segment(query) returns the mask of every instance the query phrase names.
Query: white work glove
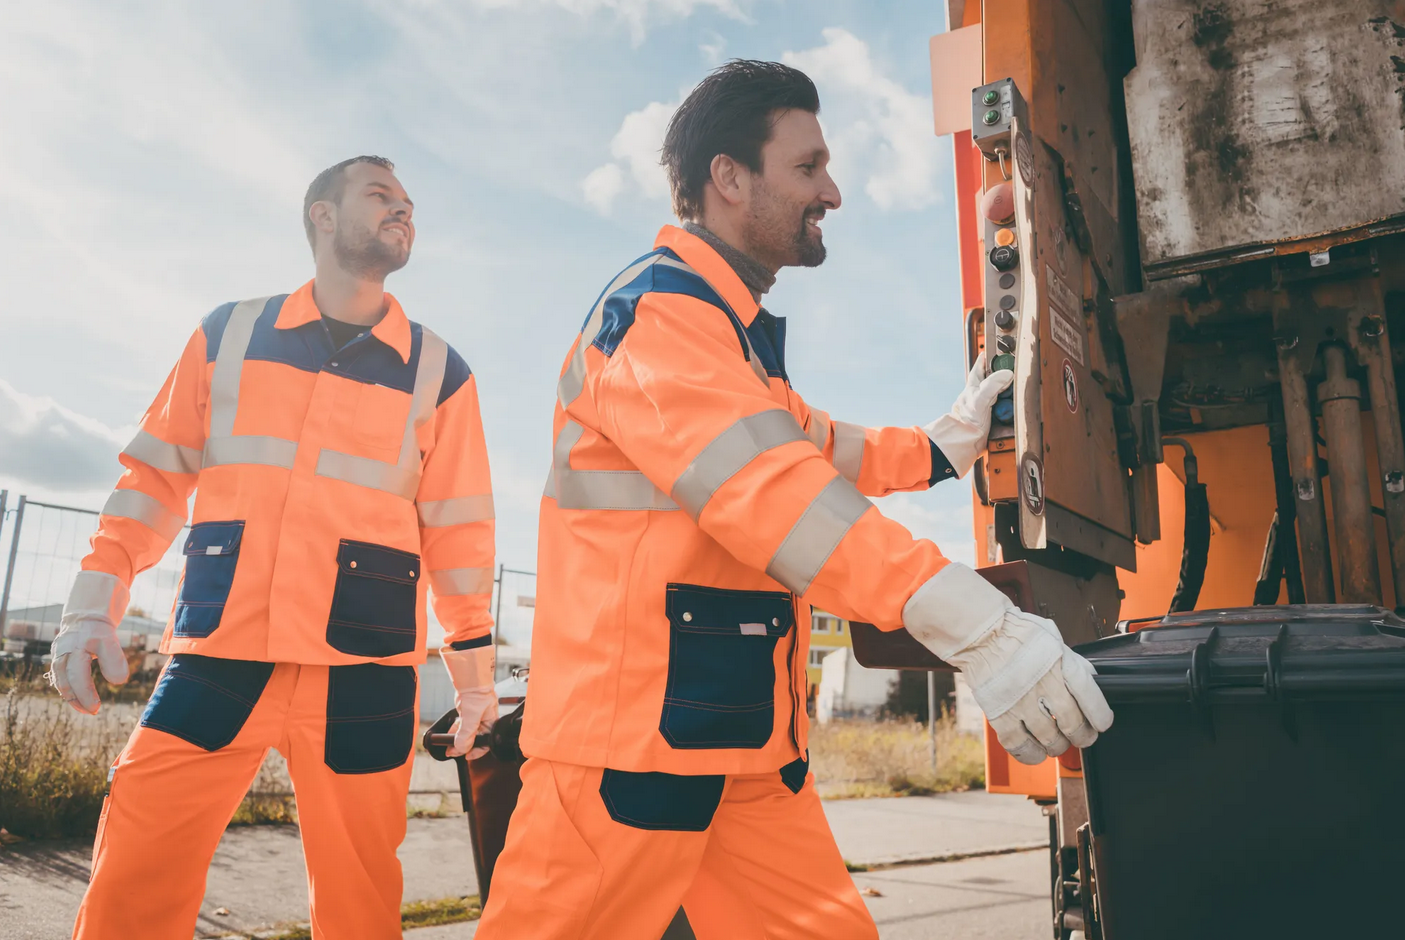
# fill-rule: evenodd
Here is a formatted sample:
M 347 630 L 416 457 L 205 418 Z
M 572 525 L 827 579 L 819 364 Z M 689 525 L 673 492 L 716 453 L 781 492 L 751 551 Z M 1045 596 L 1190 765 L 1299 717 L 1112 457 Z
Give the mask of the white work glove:
M 97 571 L 81 571 L 76 578 L 61 617 L 60 629 L 51 646 L 51 664 L 49 679 L 64 700 L 80 712 L 91 715 L 98 714 L 100 702 L 92 676 L 91 663 L 96 658 L 105 679 L 112 684 L 124 684 L 129 677 L 129 666 L 115 629 L 125 612 L 129 596 L 129 588 L 113 575 Z
M 455 707 L 459 717 L 449 731 L 455 735 L 454 745 L 446 750 L 447 756 L 464 756 L 475 759 L 487 753 L 487 747 L 474 748 L 474 741 L 477 734 L 489 732 L 498 716 L 498 702 L 494 685 L 495 649 L 491 646 L 456 651 L 451 647 L 441 648 L 440 653 L 455 689 Z
M 986 357 L 982 355 L 977 358 L 967 377 L 967 383 L 949 413 L 922 428 L 934 444 L 938 447 L 959 476 L 965 476 L 986 448 L 991 424 L 991 410 L 999 394 L 1014 381 L 1014 371 L 1001 370 L 989 375 Z
M 1087 748 L 1112 724 L 1113 714 L 1093 677 L 1097 674 L 1091 664 L 1066 646 L 1053 621 L 1018 610 L 1007 597 L 973 570 L 958 563 L 951 563 L 915 592 L 903 609 L 905 627 L 935 654 L 961 670 L 1002 745 L 1019 762 L 1032 765 L 1064 752 L 1070 745 Z

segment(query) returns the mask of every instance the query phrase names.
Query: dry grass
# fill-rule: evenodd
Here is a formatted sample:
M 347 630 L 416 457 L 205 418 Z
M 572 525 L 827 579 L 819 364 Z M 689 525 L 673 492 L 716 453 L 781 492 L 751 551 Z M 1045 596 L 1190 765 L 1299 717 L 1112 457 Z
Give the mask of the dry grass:
M 809 741 L 811 766 L 820 795 L 828 799 L 914 795 L 984 788 L 984 751 L 981 739 L 957 733 L 953 717 L 943 714 L 937 723 L 935 774 L 931 763 L 927 725 L 907 719 L 877 721 L 837 720 L 824 725 L 811 724 Z
M 403 930 L 464 922 L 479 919 L 482 908 L 476 895 L 462 898 L 456 897 L 437 900 L 412 902 L 402 905 L 402 926 Z M 312 934 L 308 925 L 302 924 L 274 933 L 263 933 L 256 935 L 262 940 L 311 940 Z

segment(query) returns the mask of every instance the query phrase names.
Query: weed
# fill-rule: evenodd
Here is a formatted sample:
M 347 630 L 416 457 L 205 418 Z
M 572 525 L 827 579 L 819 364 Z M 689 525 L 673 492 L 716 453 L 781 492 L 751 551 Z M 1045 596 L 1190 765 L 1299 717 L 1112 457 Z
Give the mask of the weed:
M 458 923 L 478 919 L 481 914 L 481 906 L 477 896 L 468 896 L 405 903 L 401 909 L 402 929 L 409 929 Z M 273 935 L 259 934 L 260 940 L 312 940 L 309 925 L 298 925 Z
M 936 769 L 933 773 L 927 725 L 909 720 L 889 720 L 881 721 L 841 720 L 811 726 L 809 743 L 811 764 L 821 796 L 828 798 L 852 798 L 919 795 L 984 787 L 984 757 L 981 739 L 957 733 L 953 717 L 943 713 L 936 725 Z

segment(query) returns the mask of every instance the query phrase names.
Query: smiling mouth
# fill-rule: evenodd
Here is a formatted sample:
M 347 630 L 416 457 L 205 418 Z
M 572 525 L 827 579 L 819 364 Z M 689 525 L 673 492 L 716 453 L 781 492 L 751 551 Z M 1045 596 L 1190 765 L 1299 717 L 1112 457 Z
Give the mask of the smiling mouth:
M 409 232 L 406 226 L 397 223 L 388 225 L 382 227 L 382 230 L 393 234 L 397 234 L 404 238 L 408 239 Z

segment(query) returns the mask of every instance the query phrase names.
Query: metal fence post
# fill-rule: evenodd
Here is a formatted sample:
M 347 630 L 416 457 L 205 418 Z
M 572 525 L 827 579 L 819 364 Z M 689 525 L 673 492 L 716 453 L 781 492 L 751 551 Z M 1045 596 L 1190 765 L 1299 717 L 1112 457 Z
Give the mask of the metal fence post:
M 935 776 L 937 769 L 936 724 L 936 708 L 935 673 L 929 670 L 926 674 L 927 682 L 928 725 L 929 739 L 929 754 L 931 770 Z
M 18 501 L 3 589 L 0 595 L 0 638 L 4 633 L 9 601 L 16 562 L 23 519 L 27 500 L 24 495 L 20 495 Z M 4 497 L 0 497 L 0 520 L 3 520 L 4 510 Z M 5 496 L 9 495 L 6 490 Z

